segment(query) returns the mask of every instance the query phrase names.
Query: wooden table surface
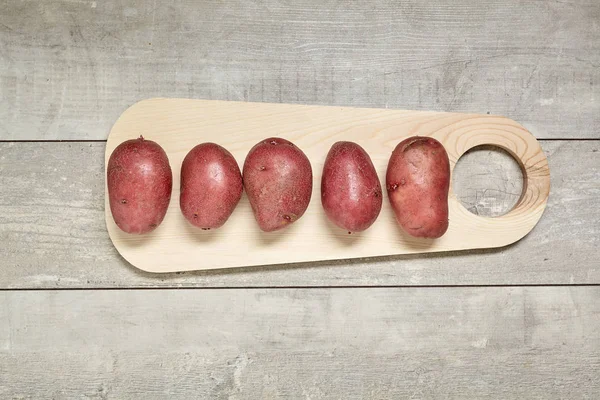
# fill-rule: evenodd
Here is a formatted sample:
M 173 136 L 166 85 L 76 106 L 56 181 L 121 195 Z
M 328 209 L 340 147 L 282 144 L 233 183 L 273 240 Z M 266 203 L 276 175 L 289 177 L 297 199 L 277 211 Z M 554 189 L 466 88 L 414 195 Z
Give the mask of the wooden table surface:
M 552 1 L 476 0 L 342 2 L 330 0 L 214 0 L 210 1 L 72 0 L 1 0 L 0 5 L 0 399 L 46 398 L 155 399 L 215 398 L 220 399 L 375 399 L 392 398 L 599 399 L 600 390 L 600 4 L 597 0 Z M 540 141 L 550 163 L 552 186 L 548 207 L 540 223 L 520 242 L 502 249 L 160 275 L 147 274 L 127 264 L 111 245 L 104 222 L 104 142 L 115 119 L 135 101 L 156 96 L 503 114 L 525 125 Z M 520 196 L 520 171 L 510 156 L 486 147 L 461 158 L 453 184 L 462 202 L 475 213 L 494 216 L 509 209 Z

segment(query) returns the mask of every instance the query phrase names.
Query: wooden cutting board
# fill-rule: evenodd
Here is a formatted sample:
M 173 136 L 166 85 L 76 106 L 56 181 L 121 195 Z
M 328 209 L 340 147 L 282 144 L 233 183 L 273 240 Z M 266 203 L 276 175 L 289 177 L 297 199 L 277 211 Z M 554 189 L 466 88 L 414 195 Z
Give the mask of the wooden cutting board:
M 114 223 L 106 195 L 106 223 L 112 241 L 123 257 L 136 267 L 149 272 L 171 272 L 404 254 L 500 247 L 515 242 L 531 231 L 541 217 L 549 196 L 550 180 L 547 159 L 533 135 L 517 123 L 505 117 L 489 115 L 317 106 L 176 99 L 149 99 L 137 103 L 123 113 L 112 128 L 107 142 L 105 158 L 107 163 L 113 149 L 123 141 L 143 136 L 160 144 L 168 155 L 173 172 L 173 190 L 171 203 L 163 223 L 152 233 L 140 236 L 124 234 Z M 463 207 L 450 189 L 449 202 L 449 229 L 442 238 L 434 240 L 413 238 L 405 234 L 396 223 L 386 193 L 380 216 L 368 231 L 351 235 L 329 223 L 323 211 L 320 200 L 321 172 L 327 152 L 333 143 L 341 140 L 357 142 L 369 152 L 384 188 L 387 163 L 392 150 L 402 140 L 411 135 L 431 136 L 440 141 L 448 152 L 452 170 L 463 153 L 478 145 L 496 145 L 512 154 L 521 164 L 524 174 L 524 190 L 516 206 L 508 214 L 493 218 L 474 215 Z M 309 208 L 301 219 L 282 231 L 265 233 L 259 230 L 245 195 L 226 224 L 217 230 L 203 231 L 192 226 L 185 220 L 179 209 L 179 183 L 181 162 L 190 149 L 201 142 L 216 142 L 231 151 L 241 167 L 249 149 L 261 139 L 278 136 L 292 141 L 304 151 L 312 163 L 314 179 L 312 199 Z

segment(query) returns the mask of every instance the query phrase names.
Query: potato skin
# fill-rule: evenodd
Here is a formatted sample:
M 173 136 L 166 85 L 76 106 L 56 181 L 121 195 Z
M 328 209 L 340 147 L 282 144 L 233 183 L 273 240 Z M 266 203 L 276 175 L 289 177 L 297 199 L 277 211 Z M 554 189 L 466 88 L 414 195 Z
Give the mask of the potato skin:
M 244 186 L 256 220 L 261 230 L 267 232 L 279 230 L 298 220 L 305 212 L 310 202 L 312 191 L 313 174 L 310 162 L 304 153 L 296 146 L 287 140 L 275 137 L 264 140 L 256 144 L 249 152 L 245 160 L 243 168 L 243 176 Z
M 350 142 L 336 142 L 328 152 L 324 166 L 321 183 L 321 201 L 327 217 L 338 226 L 350 232 L 358 232 L 366 230 L 375 222 L 381 210 L 382 204 L 382 188 L 372 161 L 366 151 L 356 143 Z
M 235 159 L 229 151 L 214 143 L 204 143 L 196 146 L 186 155 L 181 167 L 180 194 L 180 207 L 183 214 L 190 223 L 197 227 L 207 230 L 221 227 L 231 215 L 241 198 L 243 189 L 241 172 Z
M 448 195 L 450 180 L 450 169 L 448 156 L 442 144 L 432 138 L 415 136 L 404 140 L 398 144 L 392 154 L 388 164 L 386 179 L 387 192 L 398 223 L 411 236 L 423 238 L 439 238 L 445 233 L 448 227 Z
M 142 234 L 150 232 L 160 225 L 164 218 L 170 201 L 172 188 L 172 173 L 167 155 L 160 145 L 141 136 L 140 138 L 126 141 L 117 146 L 111 155 L 107 167 L 107 183 L 111 213 L 117 226 L 126 233 L 135 234 Z

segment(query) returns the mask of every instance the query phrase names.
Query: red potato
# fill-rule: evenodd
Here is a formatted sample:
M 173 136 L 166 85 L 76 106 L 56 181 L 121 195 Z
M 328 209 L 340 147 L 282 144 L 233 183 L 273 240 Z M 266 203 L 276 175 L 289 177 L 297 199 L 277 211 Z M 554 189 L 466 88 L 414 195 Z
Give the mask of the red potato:
M 411 236 L 425 238 L 439 238 L 445 233 L 448 227 L 448 195 L 450 180 L 450 169 L 448 155 L 441 143 L 432 138 L 415 136 L 406 139 L 397 145 L 390 158 L 386 176 L 386 184 L 389 198 L 397 221 L 404 230 Z
M 224 148 L 214 143 L 203 143 L 195 147 L 186 155 L 181 168 L 181 176 L 180 207 L 183 214 L 190 223 L 197 227 L 207 230 L 221 227 L 231 215 L 241 198 L 243 188 L 241 172 L 237 163 L 231 153 Z
M 170 202 L 172 187 L 172 173 L 167 155 L 160 145 L 141 136 L 140 138 L 126 141 L 117 146 L 110 156 L 107 168 L 107 183 L 111 213 L 117 226 L 125 232 L 133 234 L 143 234 L 153 231 L 163 220 Z
M 243 176 L 244 186 L 256 220 L 261 230 L 267 232 L 279 230 L 296 221 L 303 215 L 307 208 L 311 198 L 313 177 L 310 162 L 304 153 L 292 143 L 284 139 L 278 138 L 268 138 L 255 145 L 247 155 L 243 168 Z
M 323 170 L 321 185 L 321 201 L 327 217 L 338 226 L 350 232 L 358 232 L 366 230 L 375 222 L 381 210 L 382 204 L 382 189 L 375 169 L 369 156 L 363 148 L 354 142 L 337 142 L 331 148 L 327 155 Z

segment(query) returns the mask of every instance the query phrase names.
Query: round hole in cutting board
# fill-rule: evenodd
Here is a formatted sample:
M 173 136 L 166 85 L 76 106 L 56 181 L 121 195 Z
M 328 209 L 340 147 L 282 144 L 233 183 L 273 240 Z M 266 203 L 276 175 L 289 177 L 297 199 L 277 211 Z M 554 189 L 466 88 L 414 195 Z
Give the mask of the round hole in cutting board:
M 465 208 L 476 215 L 491 217 L 501 216 L 512 210 L 519 200 L 523 190 L 523 174 L 519 163 L 507 152 L 495 146 L 478 146 L 466 152 L 458 161 L 453 171 L 452 186 L 454 194 Z

